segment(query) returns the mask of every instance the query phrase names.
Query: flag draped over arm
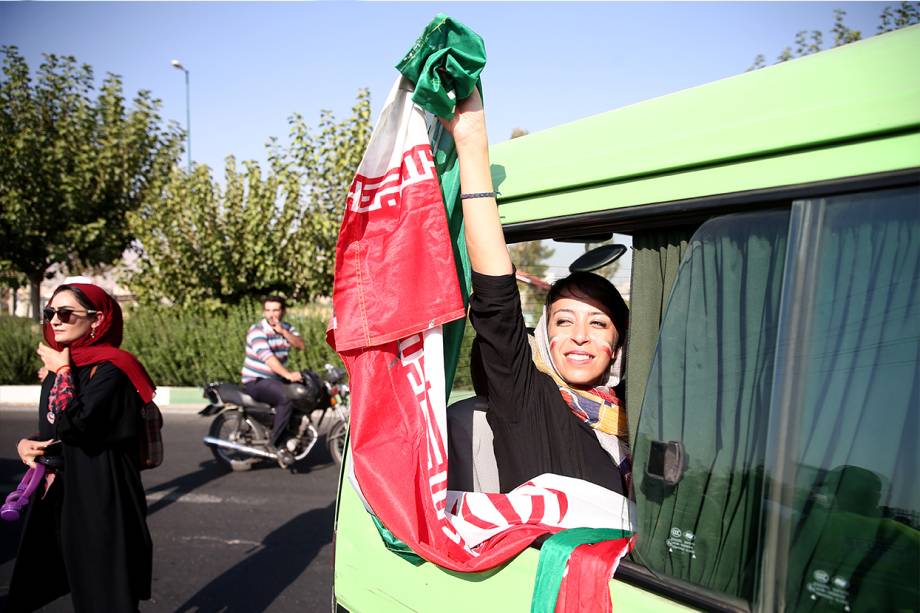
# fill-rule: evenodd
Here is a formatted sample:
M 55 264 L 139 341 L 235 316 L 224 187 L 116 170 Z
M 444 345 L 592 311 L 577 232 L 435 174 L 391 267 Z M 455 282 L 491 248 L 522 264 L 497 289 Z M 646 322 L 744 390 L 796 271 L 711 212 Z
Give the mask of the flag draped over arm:
M 539 535 L 582 526 L 629 530 L 630 502 L 622 496 L 585 481 L 549 474 L 538 476 L 507 494 L 447 491 L 446 401 L 460 335 L 445 350 L 444 325 L 464 319 L 467 267 L 463 259 L 456 159 L 450 139 L 436 122 L 426 121 L 426 110 L 447 117 L 452 116 L 456 99 L 470 95 L 485 64 L 485 49 L 479 36 L 444 15 L 437 15 L 398 67 L 401 72 L 386 100 L 366 152 L 349 191 L 336 253 L 336 267 L 329 341 L 345 362 L 350 378 L 352 407 L 350 428 L 351 480 L 368 509 L 391 535 L 426 560 L 455 571 L 480 572 L 509 560 Z M 629 538 L 623 538 L 622 553 L 629 549 Z

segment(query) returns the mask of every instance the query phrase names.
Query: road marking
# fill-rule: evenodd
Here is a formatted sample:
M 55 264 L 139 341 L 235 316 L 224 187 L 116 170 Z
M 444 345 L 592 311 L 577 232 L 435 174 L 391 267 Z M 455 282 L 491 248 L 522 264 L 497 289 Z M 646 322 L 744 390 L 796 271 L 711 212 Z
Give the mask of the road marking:
M 261 542 L 252 541 L 243 539 L 224 539 L 216 537 L 201 535 L 203 536 L 186 536 L 180 537 L 180 540 L 185 541 L 191 541 L 195 540 L 213 542 L 229 545 L 244 545 L 254 547 L 258 547 L 263 546 Z
M 153 492 L 146 495 L 148 503 L 164 500 L 168 502 L 179 502 L 197 504 L 218 504 L 227 503 L 247 505 L 261 505 L 266 503 L 268 499 L 260 498 L 242 498 L 230 496 L 224 497 L 206 494 L 188 493 L 181 494 L 172 492 Z
M 180 494 L 169 492 L 154 492 L 146 494 L 148 504 L 164 500 L 171 503 L 178 502 L 196 504 L 219 504 L 226 503 L 246 505 L 262 505 L 266 503 L 268 499 L 262 498 L 246 498 L 230 496 L 228 497 L 222 497 L 213 495 L 190 493 Z M 7 483 L 0 483 L 0 492 L 6 492 L 15 490 L 18 486 L 20 481 Z

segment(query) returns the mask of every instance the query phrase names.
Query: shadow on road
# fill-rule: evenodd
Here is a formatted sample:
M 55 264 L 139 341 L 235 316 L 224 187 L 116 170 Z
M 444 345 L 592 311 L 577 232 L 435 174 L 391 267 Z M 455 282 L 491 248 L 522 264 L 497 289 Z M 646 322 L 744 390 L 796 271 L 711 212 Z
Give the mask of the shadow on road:
M 147 495 L 159 492 L 169 492 L 148 506 L 148 516 L 171 505 L 181 497 L 210 482 L 227 475 L 229 471 L 213 460 L 201 462 L 197 470 L 175 478 L 171 480 L 146 489 Z
M 145 489 L 147 494 L 162 492 L 166 494 L 148 506 L 148 516 L 171 505 L 181 497 L 229 473 L 214 460 L 201 463 L 197 470 Z M 16 522 L 0 521 L 0 565 L 14 558 L 17 552 L 19 538 L 24 518 Z M 0 483 L 9 484 L 17 483 L 27 468 L 18 460 L 0 458 Z M 0 492 L 0 503 L 9 492 Z
M 326 544 L 331 542 L 335 505 L 334 501 L 324 508 L 314 509 L 300 514 L 266 536 L 257 551 L 210 582 L 176 609 L 181 612 L 203 611 L 256 612 L 268 610 L 276 598 L 299 577 Z

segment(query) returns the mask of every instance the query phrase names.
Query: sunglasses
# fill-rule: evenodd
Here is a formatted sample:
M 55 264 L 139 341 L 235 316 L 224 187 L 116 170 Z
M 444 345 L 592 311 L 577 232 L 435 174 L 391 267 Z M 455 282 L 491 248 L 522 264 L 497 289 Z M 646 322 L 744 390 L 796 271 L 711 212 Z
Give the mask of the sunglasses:
M 77 314 L 76 310 L 67 307 L 63 307 L 56 309 L 52 307 L 47 307 L 43 309 L 44 321 L 50 322 L 56 314 L 60 322 L 66 324 L 70 323 L 71 317 Z M 95 315 L 100 311 L 93 310 L 86 310 L 85 312 L 87 316 Z

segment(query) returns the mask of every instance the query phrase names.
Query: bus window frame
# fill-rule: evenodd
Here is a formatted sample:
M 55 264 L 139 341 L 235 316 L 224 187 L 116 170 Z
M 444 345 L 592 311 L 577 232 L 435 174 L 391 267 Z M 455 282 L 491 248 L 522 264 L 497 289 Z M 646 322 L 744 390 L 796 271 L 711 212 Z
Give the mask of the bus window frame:
M 743 210 L 790 206 L 793 200 L 844 195 L 844 194 L 913 185 L 920 181 L 920 168 L 907 169 L 822 181 L 673 201 L 508 224 L 503 227 L 507 243 L 582 236 L 603 231 L 630 234 L 639 229 L 696 224 L 714 216 Z M 502 203 L 507 201 L 499 199 L 499 212 Z

